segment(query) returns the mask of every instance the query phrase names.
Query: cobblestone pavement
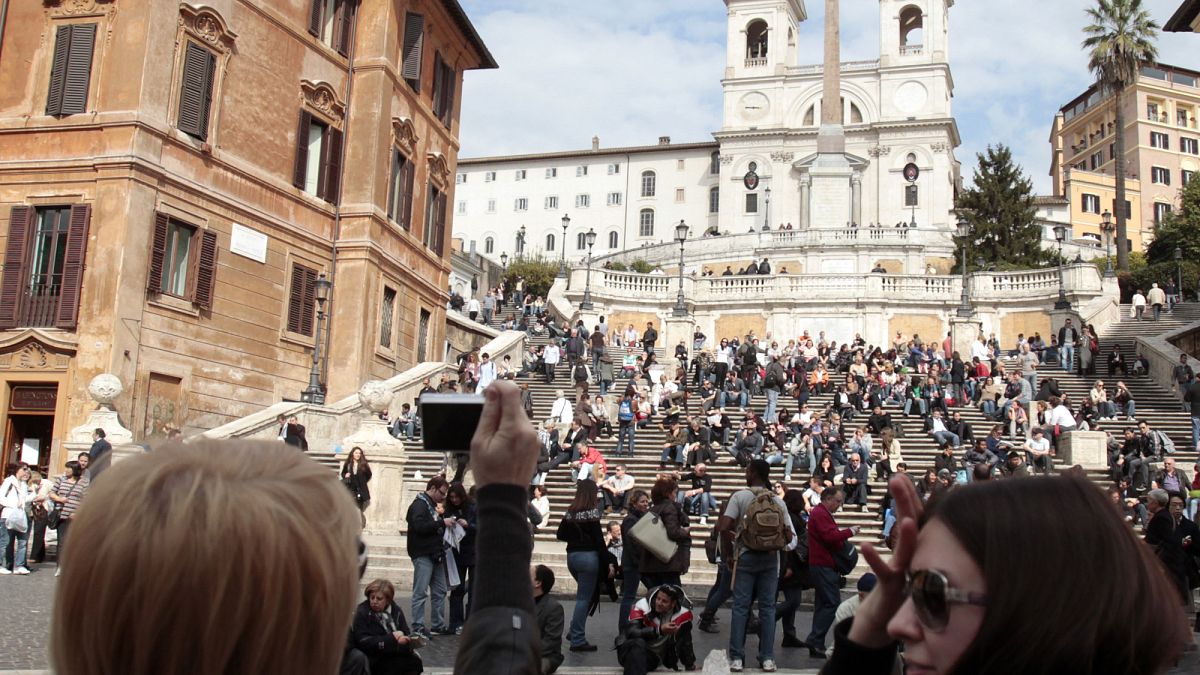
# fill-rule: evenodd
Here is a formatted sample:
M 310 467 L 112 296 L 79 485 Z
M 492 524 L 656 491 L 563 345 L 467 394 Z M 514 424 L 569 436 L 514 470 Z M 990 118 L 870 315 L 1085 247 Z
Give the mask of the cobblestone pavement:
M 22 577 L 14 576 L 0 577 L 0 606 L 5 617 L 14 620 L 0 631 L 0 675 L 17 675 L 12 671 L 48 669 L 47 646 L 53 595 L 55 589 L 54 564 L 33 566 L 34 574 Z M 605 601 L 587 623 L 587 639 L 601 648 L 598 652 L 586 654 L 569 652 L 564 648 L 565 660 L 563 670 L 617 668 L 616 654 L 611 649 L 616 632 L 617 604 Z M 460 638 L 456 636 L 436 637 L 421 653 L 427 668 L 434 672 L 445 672 L 452 667 Z M 710 651 L 727 649 L 730 612 L 728 606 L 718 612 L 720 633 L 713 635 L 694 630 L 695 651 L 701 661 Z M 782 632 L 777 629 L 775 655 L 781 669 L 797 672 L 814 672 L 822 663 L 808 657 L 806 649 L 781 649 Z M 1176 675 L 1200 673 L 1200 653 L 1193 651 L 1170 673 Z M 756 666 L 757 636 L 749 635 L 746 642 L 747 666 Z M 810 627 L 811 612 L 797 613 L 797 631 L 803 637 Z M 407 616 L 410 604 L 407 595 L 397 599 Z M 573 601 L 561 599 L 569 623 Z

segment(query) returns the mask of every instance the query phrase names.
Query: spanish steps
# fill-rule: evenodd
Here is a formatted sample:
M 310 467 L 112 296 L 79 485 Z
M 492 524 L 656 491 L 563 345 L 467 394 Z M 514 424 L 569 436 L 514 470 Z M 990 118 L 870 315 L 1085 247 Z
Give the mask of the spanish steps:
M 1168 332 L 1200 319 L 1200 303 L 1180 304 L 1157 323 L 1132 321 L 1127 306 L 1122 306 L 1121 320 L 1100 331 L 1100 348 L 1095 377 L 1085 378 L 1073 372 L 1063 372 L 1056 362 L 1042 365 L 1038 377 L 1056 377 L 1062 390 L 1075 402 L 1085 397 L 1095 379 L 1103 379 L 1111 392 L 1119 378 L 1127 384 L 1137 403 L 1137 420 L 1147 420 L 1153 429 L 1163 430 L 1174 440 L 1179 468 L 1190 473 L 1191 464 L 1197 460 L 1195 448 L 1191 447 L 1190 417 L 1182 412 L 1178 396 L 1144 376 L 1110 377 L 1104 359 L 1115 344 L 1131 359 L 1136 355 L 1135 337 Z M 725 450 L 717 448 L 718 460 L 709 467 L 719 508 L 703 525 L 695 515 L 690 518 L 692 540 L 690 569 L 683 581 L 692 590 L 706 589 L 715 579 L 715 567 L 706 560 L 703 546 L 728 495 L 744 486 L 744 472 Z M 546 479 L 552 515 L 535 536 L 533 562 L 550 565 L 559 580 L 555 590 L 563 594 L 573 593 L 574 585 L 566 566 L 565 546 L 554 538 L 559 518 L 574 494 L 574 485 L 568 464 L 557 467 Z M 617 436 L 599 436 L 595 444 L 608 461 L 609 469 L 620 462 L 637 481 L 636 486 L 648 490 L 656 478 L 665 434 L 653 419 L 649 427 L 637 431 L 635 457 L 614 457 Z M 920 415 L 904 418 L 900 409 L 890 407 L 894 423 L 903 426 L 900 442 L 909 473 L 916 479 L 932 466 L 937 452 L 935 441 L 924 433 Z M 879 507 L 886 488 L 872 469 L 869 505 L 861 512 L 849 507 L 835 515 L 840 527 L 861 526 L 853 542 L 880 542 L 883 522 Z M 411 564 L 400 537 L 371 545 L 369 578 L 411 579 Z M 558 389 L 572 394 L 567 364 L 558 367 L 554 384 L 545 384 L 542 376 L 518 378 L 517 383 L 529 382 L 534 402 L 536 424 L 548 417 Z M 406 476 L 432 477 L 444 467 L 443 453 L 425 451 L 418 442 L 405 444 L 408 460 Z M 993 425 L 976 407 L 956 407 L 981 439 Z M 807 470 L 794 470 L 788 488 L 805 488 L 808 478 Z M 1124 417 L 1099 423 L 1100 430 L 1121 430 L 1129 423 Z M 1110 484 L 1104 470 L 1088 470 L 1089 478 L 1102 487 Z M 829 394 L 812 396 L 809 407 L 817 412 L 833 397 Z M 333 466 L 338 460 L 329 452 L 311 452 L 315 459 Z M 764 411 L 767 398 L 754 395 L 747 410 Z M 726 409 L 735 428 L 742 417 L 735 407 Z M 869 569 L 860 557 L 859 567 L 850 575 L 852 581 Z M 783 479 L 782 466 L 772 467 L 772 481 Z M 781 395 L 779 408 L 794 407 L 794 400 Z M 494 318 L 493 328 L 511 314 L 511 308 Z M 546 344 L 546 336 L 530 337 L 531 345 Z M 612 389 L 619 394 L 626 382 L 619 378 Z M 611 515 L 604 522 L 619 521 L 620 515 Z M 615 405 L 610 405 L 615 430 Z M 689 411 L 695 413 L 699 407 L 693 402 Z M 1059 461 L 1056 471 L 1068 468 Z

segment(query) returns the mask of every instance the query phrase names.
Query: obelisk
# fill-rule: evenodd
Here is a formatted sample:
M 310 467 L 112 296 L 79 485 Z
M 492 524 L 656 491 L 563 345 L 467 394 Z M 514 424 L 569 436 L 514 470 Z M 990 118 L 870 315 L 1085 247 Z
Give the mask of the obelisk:
M 812 179 L 810 194 L 810 228 L 844 228 L 851 220 L 852 206 L 851 167 L 845 152 L 846 144 L 843 123 L 843 110 L 840 83 L 840 22 L 838 0 L 825 0 L 823 87 L 820 124 L 817 142 L 818 156 L 809 171 Z

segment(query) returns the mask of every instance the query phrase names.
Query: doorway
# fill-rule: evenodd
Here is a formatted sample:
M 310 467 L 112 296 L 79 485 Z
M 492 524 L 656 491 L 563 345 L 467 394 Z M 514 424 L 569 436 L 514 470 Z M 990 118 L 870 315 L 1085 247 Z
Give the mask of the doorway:
M 35 468 L 44 476 L 48 475 L 53 435 L 54 414 L 33 414 L 9 413 L 4 445 L 5 452 L 4 466 L 24 462 Z

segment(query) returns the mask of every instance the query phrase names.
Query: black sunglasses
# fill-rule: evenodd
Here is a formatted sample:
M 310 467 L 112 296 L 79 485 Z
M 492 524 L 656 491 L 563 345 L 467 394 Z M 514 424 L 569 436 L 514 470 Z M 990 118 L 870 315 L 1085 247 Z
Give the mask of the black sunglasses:
M 946 627 L 951 604 L 967 604 L 979 606 L 987 606 L 987 595 L 964 591 L 952 587 L 943 573 L 931 569 L 911 571 L 907 576 L 906 592 L 912 599 L 918 618 L 925 627 L 933 631 L 941 631 Z

